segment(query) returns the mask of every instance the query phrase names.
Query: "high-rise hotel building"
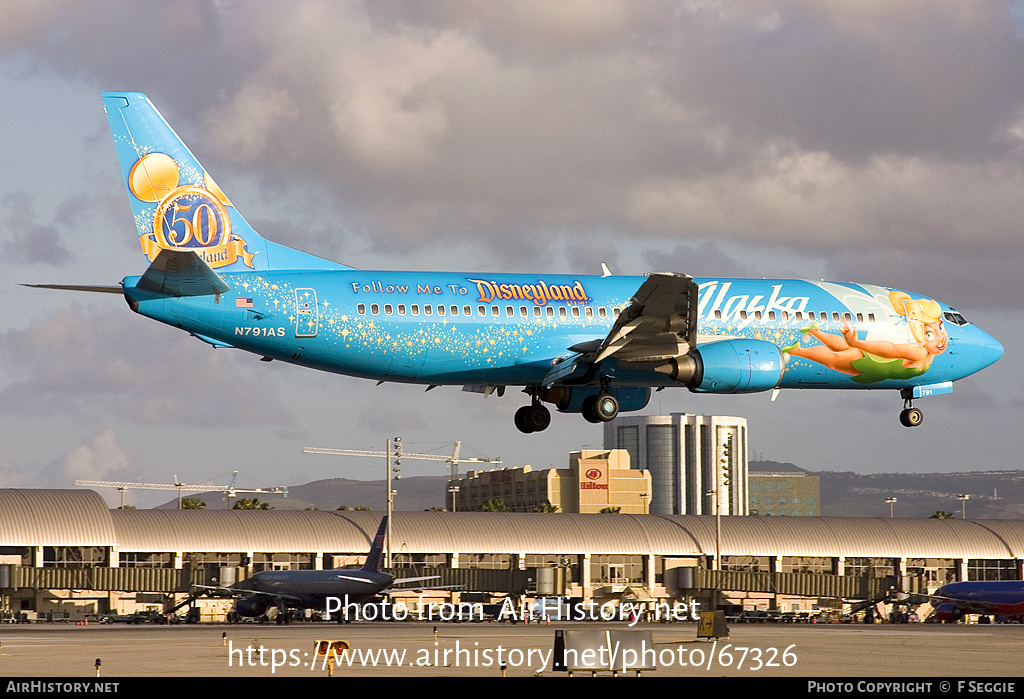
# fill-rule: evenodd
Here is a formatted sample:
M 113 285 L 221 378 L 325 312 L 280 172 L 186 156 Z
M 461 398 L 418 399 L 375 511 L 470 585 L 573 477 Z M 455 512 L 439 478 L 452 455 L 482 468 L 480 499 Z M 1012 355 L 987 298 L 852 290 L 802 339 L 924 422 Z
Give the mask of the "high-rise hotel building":
M 674 413 L 660 416 L 621 416 L 604 425 L 604 445 L 606 449 L 623 449 L 629 453 L 631 468 L 649 470 L 652 481 L 651 514 L 715 514 L 717 500 L 719 513 L 725 515 L 748 515 L 747 475 L 748 463 L 747 420 L 740 417 Z

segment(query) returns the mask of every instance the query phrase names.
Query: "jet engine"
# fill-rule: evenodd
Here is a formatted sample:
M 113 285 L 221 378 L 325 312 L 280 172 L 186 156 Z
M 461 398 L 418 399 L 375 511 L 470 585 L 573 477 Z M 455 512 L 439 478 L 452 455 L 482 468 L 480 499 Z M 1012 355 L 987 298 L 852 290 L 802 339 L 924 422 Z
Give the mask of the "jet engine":
M 959 621 L 963 616 L 963 611 L 954 603 L 943 603 L 935 606 L 935 617 L 940 621 Z
M 263 616 L 273 604 L 271 600 L 265 597 L 258 595 L 251 595 L 251 596 L 240 598 L 235 602 L 235 611 L 239 616 L 253 618 Z
M 780 383 L 785 364 L 778 347 L 770 342 L 753 339 L 735 339 L 704 344 L 686 355 L 655 367 L 654 370 L 684 384 L 695 392 L 720 393 L 746 393 L 770 390 Z

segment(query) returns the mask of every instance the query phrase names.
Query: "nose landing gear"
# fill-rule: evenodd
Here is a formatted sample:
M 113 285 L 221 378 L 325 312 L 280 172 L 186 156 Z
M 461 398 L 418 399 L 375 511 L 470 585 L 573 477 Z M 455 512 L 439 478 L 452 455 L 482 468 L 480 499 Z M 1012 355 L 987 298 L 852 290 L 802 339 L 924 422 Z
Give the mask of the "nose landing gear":
M 903 426 L 908 427 L 915 427 L 919 425 L 923 422 L 923 412 L 918 408 L 913 407 L 913 398 L 905 393 L 903 393 L 904 401 L 904 408 L 900 414 L 900 421 Z

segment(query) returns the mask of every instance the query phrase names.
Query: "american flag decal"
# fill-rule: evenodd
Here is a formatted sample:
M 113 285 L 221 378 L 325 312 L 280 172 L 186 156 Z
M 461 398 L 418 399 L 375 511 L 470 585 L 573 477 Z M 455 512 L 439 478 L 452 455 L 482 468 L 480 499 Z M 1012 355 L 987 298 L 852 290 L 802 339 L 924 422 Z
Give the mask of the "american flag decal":
M 236 301 L 236 307 L 241 308 L 253 308 L 253 300 L 250 298 L 237 298 Z

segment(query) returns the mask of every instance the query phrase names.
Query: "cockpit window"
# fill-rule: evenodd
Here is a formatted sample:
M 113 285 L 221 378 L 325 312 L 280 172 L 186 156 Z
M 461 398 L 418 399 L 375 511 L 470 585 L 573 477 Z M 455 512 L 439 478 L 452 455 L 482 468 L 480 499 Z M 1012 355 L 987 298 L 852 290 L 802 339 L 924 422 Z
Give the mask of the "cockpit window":
M 970 323 L 958 312 L 954 310 L 948 312 L 943 312 L 944 321 L 960 326 L 966 325 Z

